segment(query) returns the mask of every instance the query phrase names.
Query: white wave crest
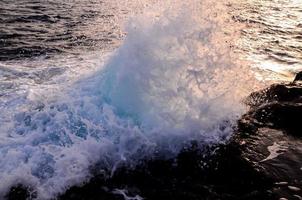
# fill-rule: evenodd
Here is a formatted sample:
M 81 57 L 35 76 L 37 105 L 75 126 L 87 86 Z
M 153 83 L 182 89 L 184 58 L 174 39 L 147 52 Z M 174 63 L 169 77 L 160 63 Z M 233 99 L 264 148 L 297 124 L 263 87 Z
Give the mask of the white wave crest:
M 91 176 L 90 167 L 100 163 L 100 169 L 113 173 L 120 162 L 136 163 L 135 161 L 150 156 L 155 152 L 168 157 L 175 156 L 188 141 L 197 140 L 207 143 L 218 143 L 226 141 L 232 132 L 232 125 L 245 109 L 241 102 L 254 86 L 254 80 L 250 74 L 248 66 L 242 63 L 235 55 L 231 47 L 237 38 L 235 29 L 227 18 L 224 4 L 207 1 L 198 2 L 193 0 L 186 3 L 174 1 L 156 6 L 151 10 L 132 19 L 126 27 L 127 36 L 121 46 L 98 72 L 73 84 L 52 95 L 50 91 L 42 91 L 28 85 L 26 92 L 8 103 L 1 104 L 0 167 L 0 193 L 4 194 L 10 186 L 19 182 L 30 185 L 37 190 L 39 199 L 49 199 L 73 185 L 82 183 Z M 39 87 L 47 90 L 47 84 Z

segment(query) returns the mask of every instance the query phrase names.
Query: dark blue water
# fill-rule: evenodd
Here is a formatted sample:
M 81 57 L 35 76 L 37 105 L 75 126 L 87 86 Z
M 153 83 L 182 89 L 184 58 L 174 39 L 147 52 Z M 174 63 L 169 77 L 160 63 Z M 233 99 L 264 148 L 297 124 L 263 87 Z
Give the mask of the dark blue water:
M 56 54 L 61 54 L 65 53 L 72 54 L 78 54 L 82 51 L 89 51 L 104 48 L 112 47 L 116 40 L 120 39 L 121 35 L 115 30 L 119 28 L 114 22 L 115 15 L 114 10 L 119 9 L 114 7 L 113 3 L 98 1 L 59 1 L 55 0 L 45 1 L 36 1 L 24 0 L 13 3 L 5 0 L 0 2 L 0 61 L 12 60 L 26 58 L 31 58 L 39 56 L 50 57 Z

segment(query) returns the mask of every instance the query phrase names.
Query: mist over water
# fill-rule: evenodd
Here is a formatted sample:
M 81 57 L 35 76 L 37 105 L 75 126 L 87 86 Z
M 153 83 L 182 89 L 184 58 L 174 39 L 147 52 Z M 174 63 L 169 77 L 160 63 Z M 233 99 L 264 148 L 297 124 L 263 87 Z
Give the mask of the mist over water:
M 226 142 L 230 136 L 236 120 L 245 110 L 241 100 L 259 85 L 251 73 L 248 64 L 241 60 L 232 47 L 239 36 L 238 31 L 228 15 L 225 4 L 208 1 L 191 1 L 186 3 L 179 1 L 169 1 L 152 5 L 129 19 L 125 26 L 126 38 L 120 41 L 120 46 L 111 53 L 95 51 L 78 53 L 72 55 L 60 54 L 45 58 L 41 57 L 31 60 L 26 59 L 16 62 L 7 59 L 1 63 L 1 86 L 3 90 L 0 101 L 0 133 L 0 192 L 3 196 L 12 184 L 21 183 L 29 185 L 37 190 L 39 199 L 49 199 L 73 185 L 89 179 L 91 168 L 98 164 L 99 170 L 110 175 L 122 162 L 134 166 L 138 160 L 158 156 L 170 158 L 174 156 L 186 145 L 195 140 L 208 145 Z

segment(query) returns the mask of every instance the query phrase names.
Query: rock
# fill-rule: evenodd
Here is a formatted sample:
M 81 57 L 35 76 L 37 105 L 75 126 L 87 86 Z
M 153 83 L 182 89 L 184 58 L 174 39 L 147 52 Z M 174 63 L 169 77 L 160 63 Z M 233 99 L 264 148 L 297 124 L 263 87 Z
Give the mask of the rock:
M 298 73 L 297 73 L 295 77 L 294 81 L 302 81 L 302 71 Z
M 289 134 L 301 137 L 302 135 L 301 129 L 302 123 L 302 104 L 282 103 L 275 102 L 266 104 L 265 104 L 249 112 L 239 121 L 240 126 L 241 130 L 243 127 L 252 126 L 259 128 L 262 127 L 266 127 L 284 130 Z M 250 132 L 250 127 L 249 130 Z
M 254 169 L 252 165 L 241 156 L 240 147 L 235 139 L 228 144 L 217 147 L 204 147 L 202 148 L 193 146 L 180 153 L 176 159 L 170 160 L 153 159 L 142 163 L 133 169 L 126 166 L 117 170 L 113 177 L 108 179 L 96 178 L 93 179 L 82 187 L 71 187 L 65 194 L 61 195 L 58 199 L 62 200 L 66 199 L 70 200 L 75 199 L 119 199 L 121 196 L 114 196 L 111 191 L 117 188 L 126 189 L 130 197 L 138 195 L 145 199 L 149 199 L 153 200 L 160 199 L 170 199 L 179 200 L 188 199 L 192 200 L 209 199 L 223 199 L 227 200 L 236 199 L 276 199 L 275 195 L 267 192 L 273 184 L 270 179 L 268 179 L 260 172 Z M 107 193 L 100 189 L 102 186 L 108 188 Z M 86 198 L 87 194 L 93 194 L 91 198 Z M 217 152 L 212 155 L 213 151 Z
M 290 134 L 297 136 L 302 136 L 301 128 L 302 122 L 302 83 L 286 83 L 284 84 L 276 84 L 269 87 L 260 91 L 252 93 L 245 102 L 251 107 L 250 111 L 241 118 L 238 123 L 239 130 L 242 132 L 255 133 L 258 128 L 265 127 L 273 128 L 283 130 Z
M 282 102 L 301 103 L 302 103 L 302 85 L 297 83 L 291 83 L 287 84 L 275 84 L 267 88 L 260 91 L 254 92 L 246 99 L 245 103 L 253 108 L 255 108 L 267 103 L 271 103 L 276 101 L 280 103 Z
M 8 200 L 20 200 L 35 199 L 37 196 L 36 192 L 33 191 L 33 189 L 27 186 L 25 186 L 21 184 L 16 184 L 16 186 L 13 186 L 10 190 L 6 195 L 5 198 Z
M 297 75 L 295 82 L 289 83 L 275 84 L 263 90 L 252 93 L 246 100 L 246 104 L 250 106 L 250 110 L 238 121 L 238 136 L 241 141 L 242 146 L 241 151 L 243 157 L 260 172 L 264 173 L 266 177 L 271 179 L 276 183 L 271 189 L 276 196 L 281 199 L 292 199 L 294 195 L 301 195 L 302 181 L 302 175 L 300 170 L 302 161 L 302 131 L 302 72 Z M 276 156 L 272 157 L 270 149 L 273 145 L 276 150 Z M 300 198 L 294 197 L 296 199 Z

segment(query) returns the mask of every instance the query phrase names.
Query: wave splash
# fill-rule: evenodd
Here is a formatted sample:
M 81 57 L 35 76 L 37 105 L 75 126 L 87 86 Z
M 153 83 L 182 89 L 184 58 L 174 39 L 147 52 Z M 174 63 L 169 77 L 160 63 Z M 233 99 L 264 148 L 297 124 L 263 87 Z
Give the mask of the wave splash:
M 98 163 L 101 170 L 109 170 L 112 174 L 121 162 L 135 164 L 137 160 L 152 156 L 155 152 L 165 157 L 175 156 L 190 140 L 197 140 L 208 144 L 225 142 L 232 133 L 232 125 L 245 108 L 240 102 L 254 86 L 254 81 L 248 67 L 239 61 L 230 47 L 234 42 L 236 34 L 234 30 L 228 29 L 231 22 L 221 15 L 224 6 L 218 3 L 193 1 L 189 3 L 177 3 L 161 12 L 147 12 L 131 20 L 127 26 L 127 38 L 98 73 L 79 81 L 70 88 L 64 88 L 52 98 L 39 90 L 33 92 L 38 95 L 29 95 L 34 89 L 9 104 L 1 104 L 1 114 L 0 169 L 0 193 L 4 194 L 10 186 L 19 182 L 34 187 L 40 199 L 49 199 L 62 192 L 72 185 L 81 183 L 91 177 L 90 168 Z M 38 98 L 42 95 L 49 98 Z
M 142 16 L 128 27 L 128 36 L 120 48 L 108 63 L 104 78 L 101 84 L 101 93 L 106 102 L 114 107 L 117 113 L 136 120 L 141 126 L 166 132 L 194 132 L 207 131 L 220 121 L 231 118 L 241 109 L 238 103 L 242 97 L 239 93 L 246 89 L 244 84 L 249 77 L 243 72 L 247 72 L 231 55 L 224 31 L 217 21 L 209 19 L 200 19 L 192 15 L 187 15 L 192 11 L 187 8 L 173 17 L 166 16 L 155 20 L 148 20 L 149 16 Z

